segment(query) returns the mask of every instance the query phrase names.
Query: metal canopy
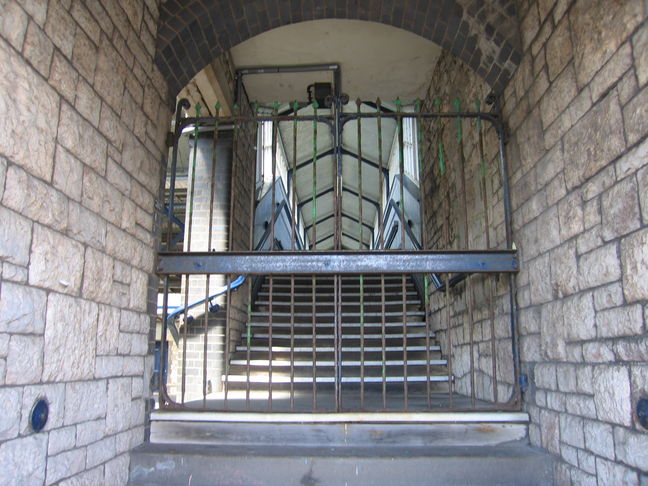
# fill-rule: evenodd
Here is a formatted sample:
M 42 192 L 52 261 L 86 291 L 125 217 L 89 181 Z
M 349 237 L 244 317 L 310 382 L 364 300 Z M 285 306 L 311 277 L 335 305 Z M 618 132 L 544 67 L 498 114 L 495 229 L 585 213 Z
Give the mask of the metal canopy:
M 342 173 L 341 215 L 344 232 L 342 239 L 343 249 L 359 249 L 361 238 L 365 246 L 370 243 L 371 233 L 367 228 L 372 226 L 380 206 L 381 195 L 379 191 L 382 165 L 382 175 L 385 185 L 388 172 L 389 156 L 396 132 L 397 124 L 393 118 L 382 118 L 381 123 L 381 136 L 378 135 L 378 122 L 374 119 L 361 120 L 361 147 L 358 138 L 358 120 L 351 120 L 345 125 L 340 142 Z M 315 164 L 315 197 L 317 206 L 316 237 L 318 250 L 329 250 L 334 248 L 334 239 L 329 237 L 335 229 L 333 218 L 334 214 L 335 155 L 334 136 L 327 123 L 294 123 L 290 120 L 279 121 L 279 133 L 287 161 L 288 169 L 295 181 L 298 204 L 302 219 L 311 231 L 313 222 L 313 164 Z M 296 116 L 310 116 L 316 112 L 311 104 L 297 109 Z M 376 104 L 368 102 L 360 105 L 361 113 L 377 113 Z M 343 113 L 357 113 L 358 107 L 354 101 L 343 107 Z M 330 109 L 317 109 L 317 115 L 330 114 Z M 362 171 L 362 196 L 360 192 L 359 169 Z M 360 226 L 361 204 L 363 229 L 361 234 Z M 279 110 L 291 108 L 283 104 Z M 391 111 L 392 105 L 388 103 L 386 109 Z

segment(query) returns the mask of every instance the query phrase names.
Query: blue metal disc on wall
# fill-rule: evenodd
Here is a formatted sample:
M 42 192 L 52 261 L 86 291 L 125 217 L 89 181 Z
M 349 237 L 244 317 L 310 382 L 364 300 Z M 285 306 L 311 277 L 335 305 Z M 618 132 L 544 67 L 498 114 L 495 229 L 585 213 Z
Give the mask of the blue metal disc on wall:
M 636 412 L 639 419 L 640 423 L 643 428 L 648 428 L 648 398 L 642 398 L 637 402 Z
M 30 420 L 31 428 L 36 432 L 41 431 L 45 426 L 47 422 L 49 413 L 49 406 L 45 398 L 37 400 L 32 409 Z

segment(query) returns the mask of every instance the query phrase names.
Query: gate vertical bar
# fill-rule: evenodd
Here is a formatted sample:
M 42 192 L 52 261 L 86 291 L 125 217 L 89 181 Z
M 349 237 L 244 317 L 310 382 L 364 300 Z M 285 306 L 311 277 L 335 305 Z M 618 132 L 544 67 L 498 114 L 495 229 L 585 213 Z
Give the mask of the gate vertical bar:
M 379 191 L 380 195 L 378 220 L 379 222 L 379 244 L 380 250 L 385 250 L 384 229 L 385 222 L 383 217 L 384 209 L 384 194 L 385 189 L 384 178 L 383 153 L 382 118 L 382 112 L 381 99 L 377 98 L 376 102 L 377 118 L 376 116 L 377 126 L 378 156 L 379 172 Z M 386 396 L 386 329 L 385 306 L 385 273 L 380 273 L 381 315 L 381 370 L 382 384 L 381 393 L 383 410 L 387 409 Z M 389 184 L 389 180 L 387 180 L 387 188 Z
M 188 110 L 190 106 L 188 100 L 183 98 L 176 105 L 172 154 L 170 173 L 169 204 L 168 208 L 169 224 L 167 227 L 167 250 L 171 252 L 170 244 L 172 240 L 172 219 L 175 207 L 175 193 L 176 175 L 178 155 L 178 145 L 181 132 L 180 127 L 183 109 Z M 168 298 L 170 283 L 170 276 L 165 276 L 164 280 L 162 321 L 160 359 L 158 388 L 162 397 L 160 400 L 161 406 L 168 401 L 168 395 L 164 378 L 167 371 L 167 365 L 168 355 L 166 347 L 168 327 Z
M 487 171 L 484 152 L 483 123 L 481 117 L 476 118 L 478 133 L 478 145 L 480 169 L 481 178 L 480 176 L 484 217 L 483 217 L 486 249 L 490 249 L 490 228 L 487 183 Z M 491 337 L 490 341 L 491 349 L 493 400 L 496 404 L 498 400 L 497 373 L 496 339 L 495 334 L 494 298 L 493 291 L 493 275 L 486 275 L 484 280 L 487 287 L 486 291 L 488 302 L 488 316 L 490 323 L 490 331 Z M 477 112 L 480 112 L 480 101 L 476 99 L 475 103 Z
M 459 154 L 459 161 L 458 166 L 462 192 L 463 226 L 463 250 L 470 250 L 470 245 L 468 216 L 467 197 L 466 160 L 464 152 L 464 141 L 462 127 L 462 117 L 459 115 L 460 111 L 460 100 L 456 98 L 455 103 L 457 115 L 456 119 L 457 129 L 457 138 Z M 476 377 L 474 361 L 474 297 L 471 277 L 468 275 L 465 280 L 466 284 L 465 289 L 467 304 L 467 312 L 469 331 L 470 372 L 471 394 L 471 404 L 474 409 L 476 402 Z
M 219 125 L 220 103 L 215 104 L 215 112 L 214 133 L 212 139 L 212 160 L 210 178 L 210 195 L 208 225 L 207 252 L 211 250 L 212 243 L 213 225 L 214 200 L 216 183 L 217 149 Z M 210 273 L 205 276 L 206 282 L 205 288 L 204 323 L 203 350 L 203 407 L 206 407 L 207 385 L 208 340 L 209 316 L 208 302 L 210 291 Z
M 233 110 L 236 117 L 234 124 L 232 148 L 232 164 L 230 174 L 230 194 L 228 234 L 228 243 L 227 247 L 229 251 L 233 251 L 233 244 L 235 204 L 235 182 L 237 179 L 237 159 L 239 155 L 240 134 L 242 119 L 239 105 L 235 104 Z M 230 353 L 231 331 L 231 320 L 232 292 L 231 285 L 232 281 L 231 274 L 226 274 L 226 281 L 225 338 L 224 348 L 225 376 L 223 387 L 224 391 L 223 397 L 224 401 L 224 408 L 228 409 L 229 376 L 230 372 Z
M 297 158 L 297 141 L 298 137 L 297 132 L 297 120 L 299 104 L 296 101 L 292 103 L 294 119 L 292 124 L 293 146 L 292 160 L 291 197 L 291 250 L 296 251 L 296 231 L 298 215 L 297 214 L 297 196 L 296 192 L 297 188 L 296 181 L 297 166 L 296 162 Z M 295 401 L 295 389 L 294 385 L 295 377 L 295 368 L 294 364 L 295 360 L 294 350 L 295 344 L 295 333 L 294 329 L 295 323 L 295 277 L 293 273 L 290 278 L 291 288 L 290 315 L 290 409 L 294 411 Z
M 421 241 L 423 249 L 428 249 L 427 218 L 426 202 L 425 169 L 421 148 L 422 142 L 422 134 L 421 130 L 422 120 L 421 116 L 422 106 L 421 100 L 416 100 L 415 109 L 417 115 L 415 119 L 416 125 L 417 156 L 418 162 L 419 177 L 421 228 Z M 430 352 L 430 302 L 428 285 L 429 279 L 429 274 L 424 274 L 424 296 L 426 359 L 426 395 L 428 408 L 431 408 L 431 383 Z
M 250 280 L 248 284 L 247 326 L 246 331 L 246 380 L 245 403 L 245 407 L 249 412 L 250 406 L 250 395 L 251 389 L 250 378 L 251 356 L 251 342 L 252 334 L 251 327 L 252 323 L 253 287 L 254 281 Z M 256 197 L 256 188 L 258 163 L 255 163 L 251 171 L 250 192 L 250 198 L 249 203 L 250 207 L 249 216 L 249 232 L 248 247 L 249 251 L 254 251 L 254 228 Z M 261 146 L 259 138 L 263 133 L 263 129 L 260 130 L 260 123 L 257 119 L 258 115 L 259 107 L 258 103 L 254 103 L 253 107 L 254 125 L 255 134 L 253 140 L 257 141 L 257 146 Z
M 364 304 L 364 280 L 363 275 L 359 275 L 360 308 L 359 310 L 360 316 L 360 408 L 364 410 L 365 396 L 365 327 Z M 359 227 L 359 250 L 363 250 L 363 225 L 364 221 L 363 214 L 363 190 L 362 157 L 362 117 L 357 117 L 357 129 L 358 151 L 357 157 L 358 171 L 359 197 L 358 195 L 359 213 L 358 223 Z M 356 102 L 358 116 L 361 112 L 361 100 L 358 98 Z
M 194 193 L 195 187 L 195 177 L 197 161 L 197 154 L 199 131 L 201 106 L 198 102 L 195 106 L 196 115 L 196 119 L 194 127 L 194 147 L 192 157 L 191 180 L 189 193 L 187 198 L 188 206 L 188 212 L 187 216 L 188 222 L 184 225 L 187 229 L 185 236 L 186 240 L 187 252 L 191 251 L 193 219 Z M 190 321 L 188 314 L 190 281 L 190 275 L 186 273 L 185 278 L 184 313 L 182 363 L 181 394 L 181 402 L 185 403 L 186 385 L 186 365 L 187 343 L 188 328 Z
M 333 105 L 334 113 L 334 136 L 335 156 L 334 173 L 335 189 L 334 194 L 335 228 L 335 250 L 339 252 L 342 248 L 342 194 L 343 190 L 342 169 L 342 127 L 341 123 L 342 107 L 341 96 L 336 92 Z M 333 276 L 335 284 L 334 301 L 335 303 L 334 344 L 336 351 L 335 370 L 336 410 L 341 412 L 342 402 L 342 308 L 342 277 L 338 275 Z
M 399 177 L 400 203 L 401 237 L 401 249 L 405 250 L 406 246 L 406 230 L 407 220 L 405 214 L 404 179 L 405 175 L 404 150 L 404 126 L 401 99 L 396 99 L 397 115 L 397 137 L 400 179 Z M 408 350 L 407 327 L 407 284 L 406 275 L 402 273 L 401 280 L 402 313 L 403 349 L 403 379 L 404 409 L 408 411 Z
M 318 104 L 316 100 L 312 105 L 314 114 L 313 125 L 313 145 L 312 168 L 312 234 L 311 249 L 316 251 L 317 243 L 317 232 L 316 228 L 317 224 L 317 167 L 318 149 L 317 136 L 318 132 L 317 127 L 317 116 Z M 311 279 L 312 317 L 312 347 L 311 351 L 312 371 L 312 409 L 314 412 L 317 408 L 317 392 L 316 343 L 317 333 L 316 329 L 317 319 L 316 313 L 317 309 L 316 304 L 316 296 L 315 292 L 316 286 L 316 278 L 313 274 Z

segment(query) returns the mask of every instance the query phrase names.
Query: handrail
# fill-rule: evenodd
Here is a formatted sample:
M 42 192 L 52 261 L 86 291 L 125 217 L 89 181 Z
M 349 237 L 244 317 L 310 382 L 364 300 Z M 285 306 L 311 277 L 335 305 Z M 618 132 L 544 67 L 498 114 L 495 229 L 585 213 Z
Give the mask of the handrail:
M 247 276 L 243 275 L 239 275 L 236 279 L 229 284 L 221 287 L 213 294 L 206 298 L 201 299 L 186 306 L 182 306 L 166 316 L 167 327 L 170 331 L 176 343 L 178 343 L 179 337 L 179 333 L 175 323 L 176 318 L 180 315 L 184 314 L 190 310 L 203 304 L 209 301 L 211 309 L 211 301 L 224 294 L 229 291 L 235 291 L 247 281 Z M 270 236 L 271 230 L 268 226 L 255 248 L 255 251 L 262 250 Z M 275 214 L 275 221 L 281 215 L 282 211 L 286 211 L 289 217 L 291 217 L 288 205 L 285 199 L 276 207 Z M 276 240 L 272 245 L 272 250 L 276 245 L 281 246 L 280 242 Z M 296 235 L 300 238 L 296 241 L 298 245 L 303 245 L 300 235 Z

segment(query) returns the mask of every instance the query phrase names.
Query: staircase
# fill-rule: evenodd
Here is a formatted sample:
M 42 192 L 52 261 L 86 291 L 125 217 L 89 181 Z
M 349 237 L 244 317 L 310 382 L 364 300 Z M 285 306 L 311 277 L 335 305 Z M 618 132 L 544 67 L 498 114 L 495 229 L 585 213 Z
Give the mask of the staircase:
M 384 287 L 380 276 L 353 277 L 341 277 L 340 358 L 339 374 L 344 408 L 383 409 L 382 390 L 402 393 L 406 389 L 411 398 L 424 397 L 429 387 L 431 392 L 447 391 L 448 376 L 447 365 L 433 334 L 427 330 L 423 306 L 411 279 L 398 276 L 384 276 Z M 335 355 L 335 297 L 333 277 L 317 277 L 314 287 L 312 278 L 275 277 L 264 281 L 251 315 L 248 332 L 244 334 L 231 357 L 228 375 L 223 377 L 229 392 L 260 391 L 292 391 L 297 398 L 297 407 L 310 406 L 311 402 L 302 398 L 314 392 L 318 395 L 318 408 L 335 411 L 330 402 L 336 378 Z M 282 406 L 273 395 L 273 406 Z M 360 391 L 364 396 L 361 403 Z
M 380 277 L 364 277 L 361 287 L 359 277 L 342 277 L 339 356 L 340 403 L 336 403 L 335 303 L 334 280 L 330 277 L 304 278 L 275 277 L 262 283 L 247 328 L 231 355 L 228 373 L 223 376 L 230 399 L 225 412 L 157 411 L 152 412 L 150 441 L 131 452 L 130 486 L 175 485 L 341 486 L 444 485 L 548 485 L 553 484 L 553 462 L 548 455 L 528 445 L 528 414 L 519 412 L 433 412 L 435 406 L 448 406 L 448 368 L 433 334 L 427 332 L 424 311 L 412 280 L 399 277 L 385 276 L 384 287 Z M 221 409 L 224 402 L 211 402 Z

